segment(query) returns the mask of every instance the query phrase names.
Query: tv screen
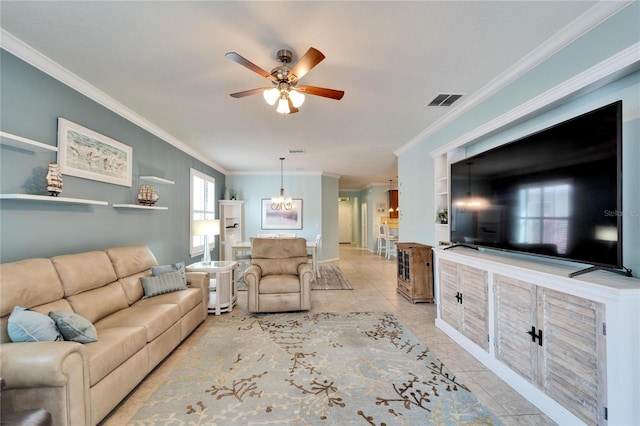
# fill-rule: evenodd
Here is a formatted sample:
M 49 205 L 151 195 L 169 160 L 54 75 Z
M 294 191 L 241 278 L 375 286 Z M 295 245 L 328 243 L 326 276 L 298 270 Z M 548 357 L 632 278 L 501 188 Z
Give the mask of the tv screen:
M 622 101 L 618 101 L 510 143 L 451 164 L 450 232 L 451 242 L 552 257 L 615 268 L 622 268 L 621 132 L 622 118 Z

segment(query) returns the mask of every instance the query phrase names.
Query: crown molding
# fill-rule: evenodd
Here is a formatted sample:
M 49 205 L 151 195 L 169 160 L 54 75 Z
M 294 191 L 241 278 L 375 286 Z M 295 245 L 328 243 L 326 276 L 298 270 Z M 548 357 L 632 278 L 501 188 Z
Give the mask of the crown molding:
M 0 47 L 34 67 L 122 117 L 187 154 L 224 174 L 229 174 L 223 167 L 209 159 L 202 153 L 195 150 L 159 127 L 134 112 L 61 65 L 57 63 L 0 27 Z
M 640 60 L 638 56 L 640 49 L 640 41 L 600 63 L 511 110 L 459 137 L 431 152 L 432 158 L 442 155 L 451 150 L 468 144 L 479 138 L 532 114 L 549 108 L 562 101 L 566 101 L 573 96 L 578 96 L 601 87 L 618 78 L 640 69 Z
M 626 7 L 634 3 L 632 0 L 622 2 L 606 1 L 599 2 L 572 22 L 502 73 L 475 93 L 464 99 L 449 113 L 437 120 L 431 125 L 394 152 L 396 156 L 403 153 L 412 148 L 447 125 L 499 91 L 549 58 L 556 53 Z

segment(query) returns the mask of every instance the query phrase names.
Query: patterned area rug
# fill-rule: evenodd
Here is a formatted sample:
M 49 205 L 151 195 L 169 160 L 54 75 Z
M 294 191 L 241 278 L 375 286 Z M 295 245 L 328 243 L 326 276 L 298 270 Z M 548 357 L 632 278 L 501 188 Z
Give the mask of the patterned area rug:
M 319 277 L 317 277 L 315 281 L 312 281 L 311 286 L 311 290 L 352 290 L 353 288 L 350 283 L 343 274 L 340 268 L 335 265 L 319 265 Z
M 353 288 L 350 283 L 343 274 L 340 268 L 335 265 L 319 265 L 319 276 L 311 284 L 311 290 L 352 290 Z M 247 287 L 243 280 L 238 282 L 237 287 L 239 291 L 246 291 Z
M 226 425 L 230 424 L 309 425 L 476 425 L 500 423 L 446 367 L 391 313 L 304 313 L 266 314 L 244 317 L 222 316 L 208 330 L 132 419 L 129 425 Z

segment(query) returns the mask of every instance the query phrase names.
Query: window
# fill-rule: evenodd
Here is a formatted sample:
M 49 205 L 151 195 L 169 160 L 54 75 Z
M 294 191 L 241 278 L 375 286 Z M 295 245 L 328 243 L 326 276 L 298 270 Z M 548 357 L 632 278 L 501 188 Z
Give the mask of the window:
M 567 248 L 570 209 L 571 185 L 567 184 L 554 184 L 548 185 L 526 187 L 519 190 L 519 201 L 518 242 L 530 244 L 553 244 L 558 254 L 566 254 Z
M 204 236 L 193 235 L 193 222 L 196 220 L 211 220 L 215 219 L 215 179 L 205 174 L 194 169 L 190 169 L 190 188 L 191 192 L 190 203 L 190 234 L 191 238 L 190 247 L 190 256 L 201 255 L 204 251 Z M 213 248 L 215 243 L 215 239 L 210 239 L 210 247 Z

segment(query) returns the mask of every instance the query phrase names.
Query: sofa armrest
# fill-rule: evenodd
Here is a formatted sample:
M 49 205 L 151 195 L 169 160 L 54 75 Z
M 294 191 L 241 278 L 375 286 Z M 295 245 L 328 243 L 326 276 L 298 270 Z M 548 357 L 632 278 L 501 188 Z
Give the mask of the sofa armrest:
M 258 308 L 258 302 L 259 296 L 258 287 L 262 274 L 262 269 L 257 265 L 252 265 L 244 271 L 243 278 L 248 288 L 247 294 L 248 302 L 248 308 L 249 312 L 256 312 Z
M 192 288 L 200 288 L 202 291 L 202 295 L 204 314 L 204 318 L 206 318 L 208 314 L 209 294 L 210 278 L 210 274 L 207 272 L 186 272 L 186 277 L 187 281 Z
M 262 274 L 262 269 L 257 265 L 252 265 L 243 272 L 243 278 L 248 287 L 257 286 L 261 278 Z
M 9 388 L 14 388 L 48 386 L 63 386 L 67 384 L 69 374 L 71 369 L 78 369 L 80 373 L 88 375 L 88 365 L 85 349 L 82 344 L 74 342 L 58 342 L 41 342 L 7 343 L 0 345 L 0 356 L 3 376 Z M 89 381 L 87 377 L 87 390 Z
M 0 363 L 2 367 L 2 374 L 7 386 L 2 393 L 2 403 L 3 411 L 10 412 L 39 408 L 43 408 L 51 413 L 55 424 L 89 424 L 91 419 L 90 406 L 90 380 L 87 354 L 83 345 L 78 342 L 43 342 L 7 343 L 0 345 Z
M 298 267 L 298 275 L 300 276 L 301 282 L 303 282 L 308 281 L 308 282 L 312 281 L 314 277 L 314 273 L 312 265 L 308 263 L 303 263 L 305 264 L 300 264 Z
M 305 263 L 298 266 L 298 272 L 300 279 L 301 303 L 301 310 L 307 310 L 311 309 L 311 281 L 315 278 L 315 274 L 312 265 L 308 263 Z

